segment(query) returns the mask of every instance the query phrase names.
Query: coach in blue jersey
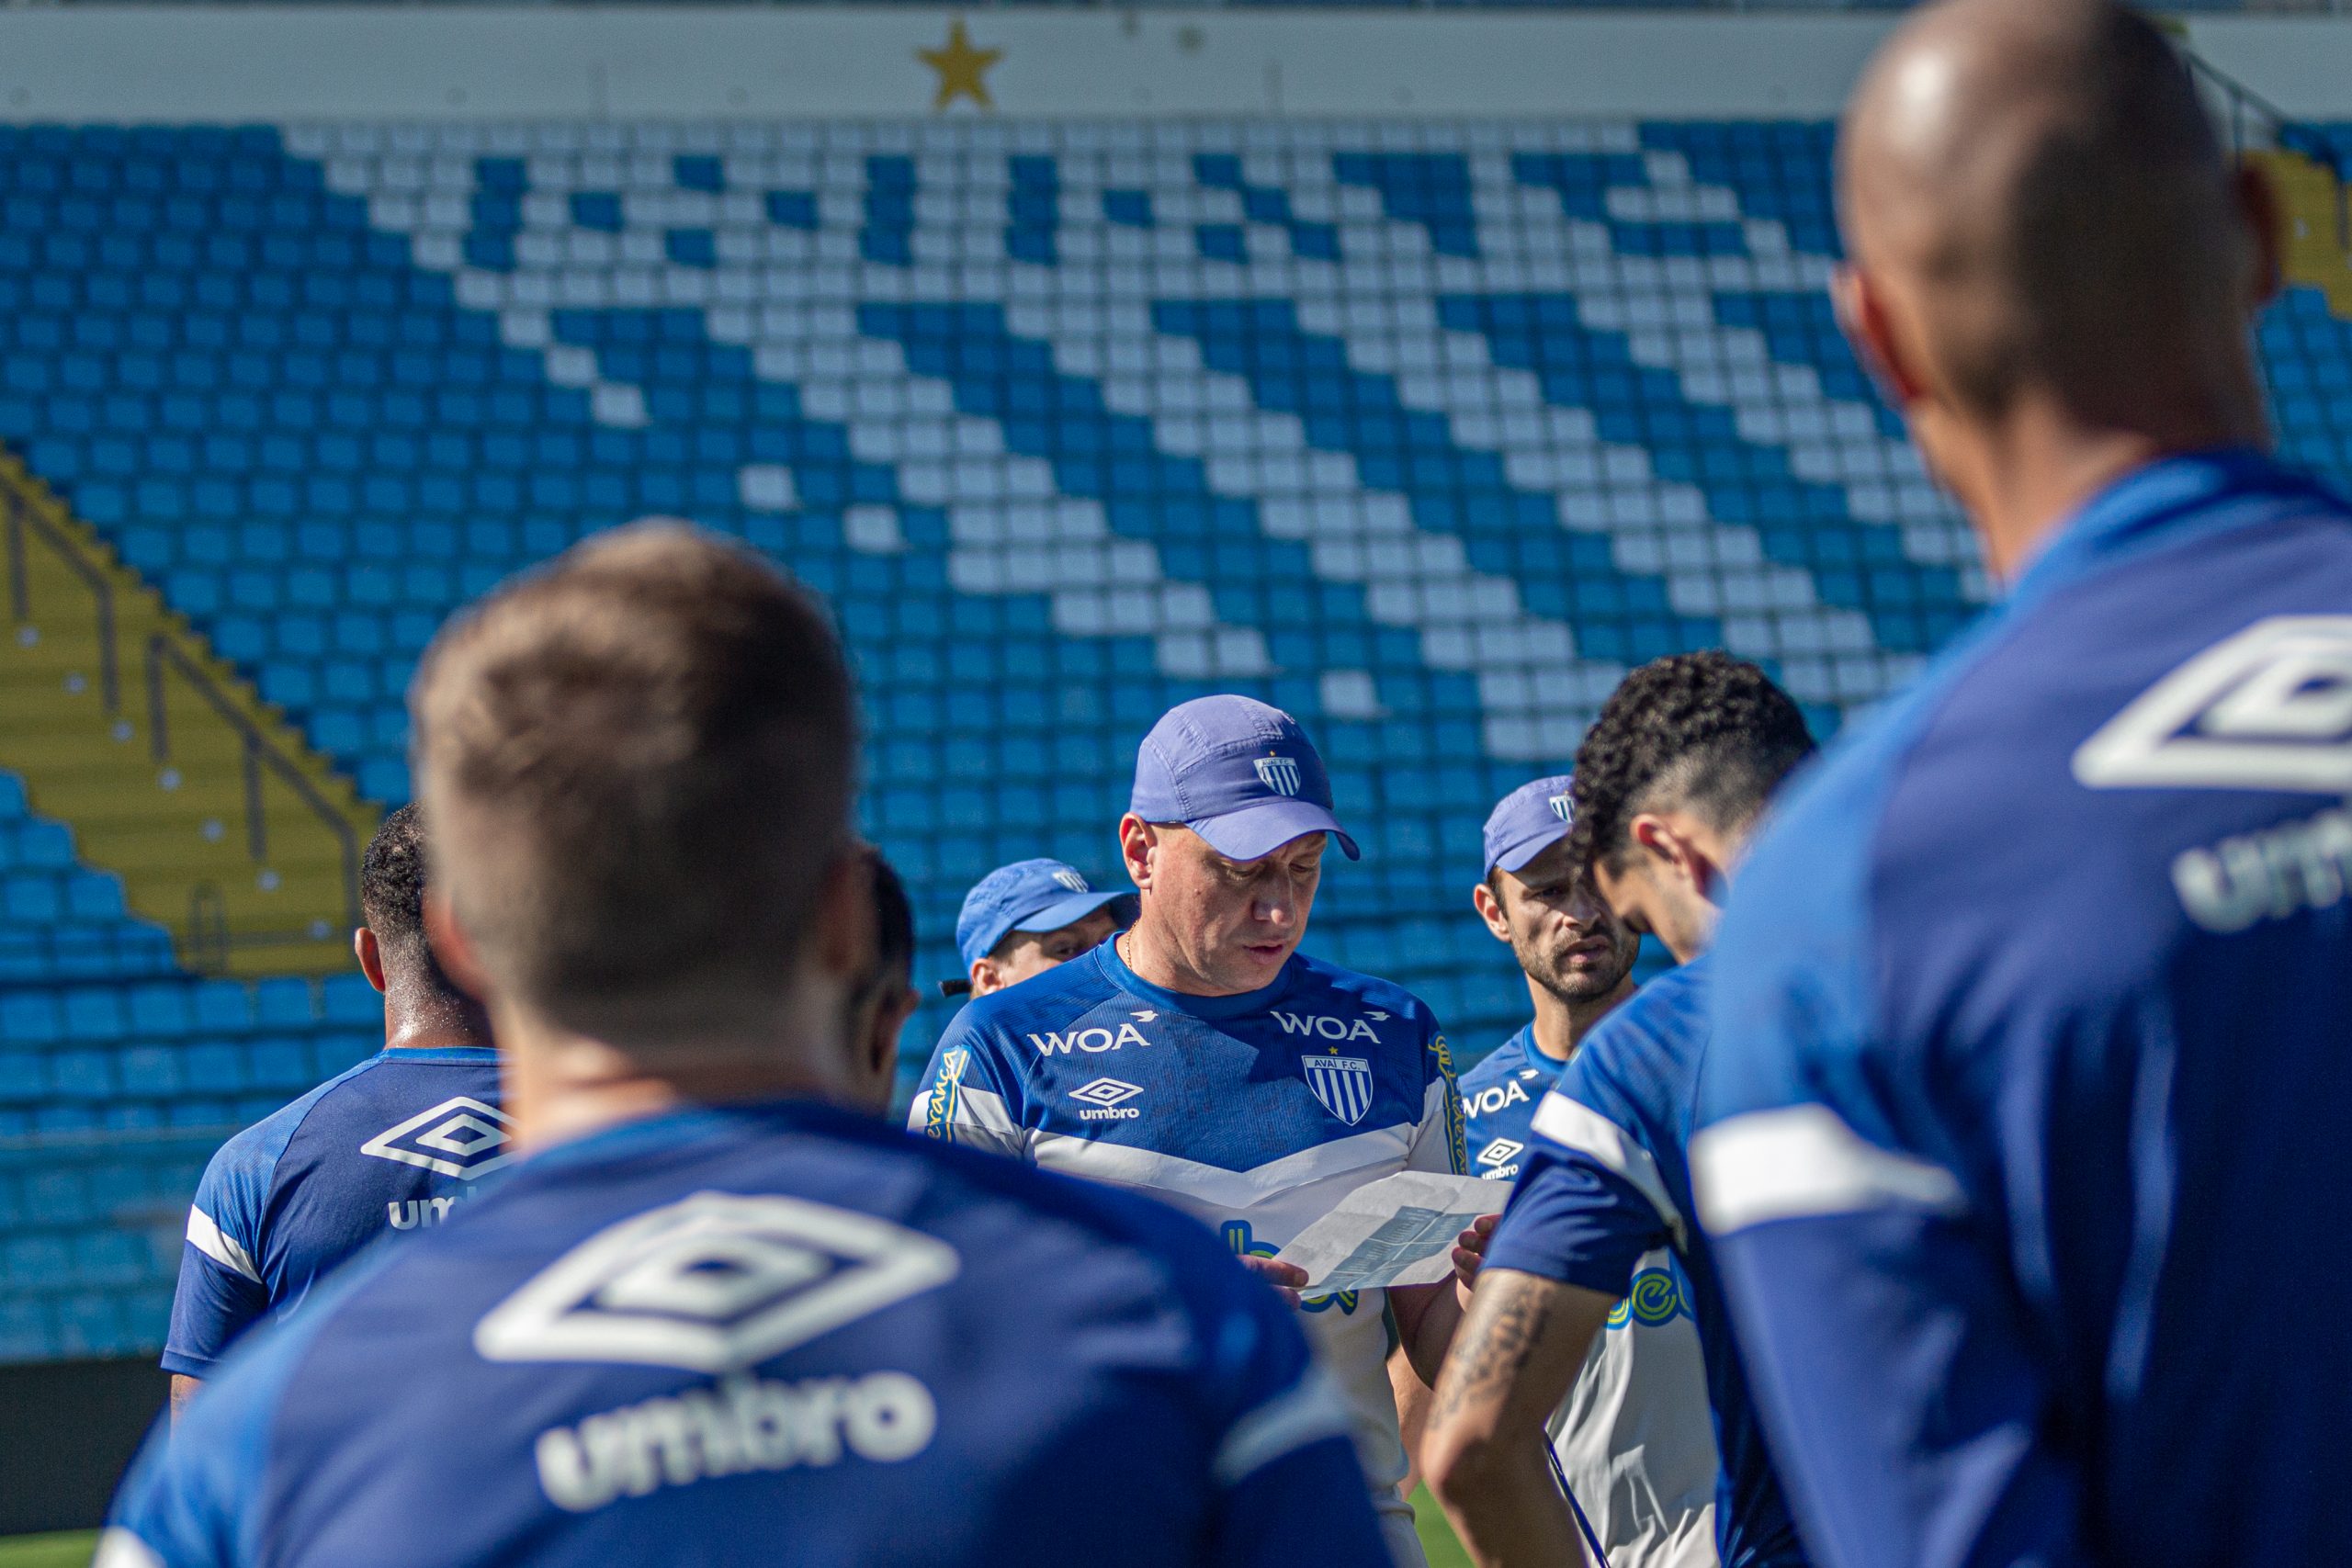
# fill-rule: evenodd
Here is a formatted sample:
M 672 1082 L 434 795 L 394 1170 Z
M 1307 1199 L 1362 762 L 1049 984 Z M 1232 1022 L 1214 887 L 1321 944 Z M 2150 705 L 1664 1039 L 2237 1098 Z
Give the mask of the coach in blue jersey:
M 1702 1221 L 1715 1238 L 1771 1438 L 1809 1546 L 1834 1568 L 2007 1563 L 2320 1566 L 2352 1556 L 2352 516 L 2339 499 L 2272 462 L 2249 326 L 2278 278 L 2278 216 L 2259 175 L 2219 146 L 2188 68 L 2149 21 L 2094 0 L 1969 0 L 1918 14 L 1870 67 L 1841 131 L 1842 315 L 1938 473 L 1967 511 L 2007 600 L 1810 778 L 1753 855 L 1724 918 L 1713 1002 L 1717 1037 L 1694 1152 Z
M 1119 824 L 1123 856 L 1141 897 L 1136 926 L 1086 955 L 969 1006 L 942 1037 L 910 1122 L 917 1131 L 1165 1198 L 1221 1232 L 1237 1252 L 1268 1258 L 1351 1190 L 1405 1169 L 1459 1172 L 1464 1164 L 1461 1119 L 1446 1043 L 1427 1007 L 1402 988 L 1299 953 L 1329 841 L 1357 852 L 1334 814 L 1325 764 L 1291 716 L 1249 698 L 1223 694 L 1182 704 L 1162 717 L 1141 744 L 1131 808 Z M 1425 1380 L 1431 1378 L 1460 1310 L 1451 1284 L 1389 1291 L 1306 1301 L 1307 1324 L 1354 1410 L 1358 1438 L 1393 1551 L 1402 1563 L 1421 1561 L 1409 1511 L 1396 1486 L 1407 1471 L 1385 1362 L 1389 1315 Z
M 842 653 L 820 608 L 749 551 L 673 524 L 607 534 L 503 591 L 435 639 L 412 695 L 419 775 L 435 841 L 428 927 L 449 970 L 491 1004 L 521 1158 L 447 1224 L 353 1267 L 298 1319 L 254 1336 L 135 1470 L 96 1558 L 102 1568 L 593 1568 L 666 1562 L 980 1568 L 1378 1564 L 1383 1547 L 1336 1397 L 1285 1305 L 1190 1221 L 1160 1206 L 921 1142 L 861 1111 L 846 1013 L 873 954 L 870 864 L 850 829 L 855 709 Z
M 1532 1021 L 1462 1077 L 1473 1169 L 1487 1180 L 1516 1179 L 1532 1145 L 1535 1110 L 1591 1030 L 1633 991 L 1631 974 L 1640 940 L 1601 899 L 1573 839 L 1572 777 L 1563 774 L 1523 784 L 1498 804 L 1484 828 L 1485 875 L 1473 893 L 1475 908 L 1497 938 L 1509 943 L 1525 976 L 1535 1013 Z M 1564 1398 L 1544 1422 L 1564 1481 L 1611 1568 L 1682 1568 L 1715 1562 L 1714 1517 L 1719 1467 L 1700 1339 L 1689 1310 L 1636 1311 L 1623 1302 L 1593 1340 Z M 1680 1269 L 1664 1240 L 1634 1261 L 1631 1296 L 1656 1295 L 1667 1285 L 1680 1303 Z
M 171 1373 L 174 1407 L 183 1404 L 238 1336 L 257 1320 L 299 1309 L 317 1281 L 370 1243 L 388 1235 L 414 1235 L 443 1221 L 481 1178 L 505 1167 L 513 1156 L 487 1020 L 437 964 L 422 925 L 427 853 L 417 807 L 409 804 L 388 815 L 364 852 L 360 894 L 364 924 L 354 936 L 360 968 L 385 1000 L 385 1049 L 229 1140 L 209 1161 L 192 1204 L 163 1367 Z
M 1687 1145 L 1709 1033 L 1704 1014 L 1708 944 L 1731 872 L 1769 797 L 1814 747 L 1800 710 L 1757 666 L 1717 652 L 1663 658 L 1633 672 L 1611 697 L 1577 754 L 1569 853 L 1631 931 L 1657 936 L 1682 964 L 1650 982 L 1593 1029 L 1536 1112 L 1525 1168 L 1488 1246 L 1476 1296 L 1440 1383 L 1423 1455 L 1433 1486 L 1482 1565 L 1575 1562 L 1576 1529 L 1542 1461 L 1542 1429 L 1586 1361 L 1592 1343 L 1620 1314 L 1660 1323 L 1690 1318 L 1703 1349 L 1704 1393 L 1668 1384 L 1658 1391 L 1662 1443 L 1702 1397 L 1711 1408 L 1719 1463 L 1709 1531 L 1652 1530 L 1639 1545 L 1641 1562 L 1782 1568 L 1804 1562 L 1755 1418 L 1712 1257 L 1695 1231 Z
M 1123 891 L 1096 891 L 1076 867 L 1047 857 L 1013 862 L 988 874 L 967 894 L 957 917 L 956 934 L 959 955 L 967 969 L 966 978 L 941 982 L 943 994 L 984 996 L 1004 988 L 1088 952 L 1133 918 L 1134 895 Z

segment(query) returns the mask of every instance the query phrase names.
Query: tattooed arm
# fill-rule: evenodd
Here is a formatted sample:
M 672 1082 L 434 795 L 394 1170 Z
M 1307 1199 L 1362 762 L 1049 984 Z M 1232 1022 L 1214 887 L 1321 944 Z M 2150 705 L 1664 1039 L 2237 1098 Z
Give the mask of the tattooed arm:
M 1586 1561 L 1574 1519 L 1551 1471 L 1544 1423 L 1564 1398 L 1616 1301 L 1599 1292 L 1515 1270 L 1490 1268 L 1482 1273 L 1442 1372 L 1420 1456 L 1429 1483 L 1480 1568 L 1576 1564 Z

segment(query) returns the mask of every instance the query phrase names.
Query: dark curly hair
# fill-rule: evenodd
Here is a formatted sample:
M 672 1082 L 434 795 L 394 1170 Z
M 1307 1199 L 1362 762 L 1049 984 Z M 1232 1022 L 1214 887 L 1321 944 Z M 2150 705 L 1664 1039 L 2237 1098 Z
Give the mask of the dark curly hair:
M 1632 671 L 1612 693 L 1579 748 L 1574 762 L 1574 855 L 1579 863 L 1614 864 L 1634 815 L 1668 806 L 1692 812 L 1725 832 L 1750 821 L 1786 776 L 1815 749 L 1800 707 L 1758 666 L 1717 649 L 1660 658 Z
M 413 801 L 392 811 L 384 819 L 366 849 L 361 867 L 360 897 L 362 918 L 376 938 L 388 971 L 413 976 L 447 1000 L 460 996 L 433 954 L 424 929 L 423 907 L 427 874 L 426 841 L 419 807 Z

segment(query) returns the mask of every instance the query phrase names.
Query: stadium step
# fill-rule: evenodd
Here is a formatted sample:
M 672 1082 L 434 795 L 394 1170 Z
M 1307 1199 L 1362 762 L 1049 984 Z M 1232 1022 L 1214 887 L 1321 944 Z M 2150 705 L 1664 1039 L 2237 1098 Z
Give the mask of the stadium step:
M 2269 150 L 2249 153 L 2261 161 L 2281 199 L 2286 224 L 2284 265 L 2289 282 L 2321 289 L 2336 315 L 2352 319 L 2352 236 L 2344 232 L 2346 195 L 2332 169 L 2300 152 Z
M 182 962 L 198 972 L 243 976 L 332 972 L 349 966 L 348 927 L 356 918 L 357 855 L 379 814 L 304 739 L 11 454 L 0 454 L 0 544 L 5 544 L 6 619 L 0 631 L 0 765 L 23 776 L 33 808 L 74 829 L 78 863 L 119 877 L 129 910 L 169 930 Z

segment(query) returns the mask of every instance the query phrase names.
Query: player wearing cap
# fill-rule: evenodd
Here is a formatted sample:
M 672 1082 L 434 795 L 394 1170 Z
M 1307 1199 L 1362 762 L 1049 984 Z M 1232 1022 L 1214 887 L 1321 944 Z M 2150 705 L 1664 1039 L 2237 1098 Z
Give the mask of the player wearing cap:
M 873 966 L 872 870 L 851 829 L 856 706 L 828 616 L 758 557 L 674 524 L 602 536 L 495 595 L 435 639 L 413 696 L 420 781 L 436 837 L 430 928 L 450 971 L 486 998 L 499 1032 L 520 1159 L 451 1223 L 348 1269 L 300 1318 L 252 1337 L 133 1472 L 96 1556 L 98 1568 L 601 1568 L 613 1564 L 856 1564 L 868 1568 L 1274 1568 L 1378 1563 L 1383 1548 L 1337 1399 L 1290 1311 L 1194 1224 L 1160 1205 L 918 1140 L 842 1102 L 857 1084 L 848 1003 Z
M 183 1404 L 244 1329 L 266 1317 L 289 1315 L 301 1307 L 319 1280 L 381 1235 L 417 1234 L 444 1221 L 479 1179 L 505 1167 L 512 1156 L 489 1021 L 437 964 L 422 924 L 427 855 L 419 809 L 413 803 L 389 814 L 364 852 L 360 891 L 363 923 L 353 939 L 362 972 L 385 999 L 385 1044 L 381 1051 L 228 1140 L 209 1162 L 190 1209 L 163 1367 L 171 1374 L 174 1408 Z
M 1804 1560 L 1763 1444 L 1711 1257 L 1693 1227 L 1687 1144 L 1705 1051 L 1705 953 L 1730 871 L 1773 791 L 1813 748 L 1801 710 L 1757 666 L 1717 652 L 1659 659 L 1630 674 L 1608 701 L 1577 752 L 1567 854 L 1632 931 L 1655 935 L 1682 963 L 1644 987 L 1591 1031 L 1536 1111 L 1523 1170 L 1485 1252 L 1475 1299 L 1440 1382 L 1422 1455 L 1435 1490 L 1483 1568 L 1577 1561 L 1577 1527 L 1536 1448 L 1543 1430 L 1614 1316 L 1690 1320 L 1703 1348 L 1704 1393 L 1671 1387 L 1619 1419 L 1652 1415 L 1678 1436 L 1702 1399 L 1712 1411 L 1718 1463 L 1710 1530 L 1649 1539 L 1641 1561 L 1791 1568 Z M 1688 1458 L 1669 1462 L 1668 1474 L 1687 1474 Z M 1663 1248 L 1679 1267 L 1650 1266 Z
M 1247 698 L 1224 694 L 1182 704 L 1162 717 L 1141 744 L 1131 808 L 1118 825 L 1126 869 L 1141 893 L 1137 923 L 1113 942 L 1012 989 L 974 1001 L 942 1036 L 910 1122 L 917 1131 L 1165 1198 L 1220 1231 L 1236 1251 L 1266 1258 L 1353 1189 L 1403 1170 L 1462 1171 L 1463 1128 L 1446 1043 L 1427 1007 L 1402 988 L 1299 953 L 1329 840 L 1353 859 L 1358 851 L 1334 815 L 1328 774 L 1313 745 L 1288 714 Z M 1392 1552 L 1402 1564 L 1422 1561 L 1409 1510 L 1396 1488 L 1407 1469 L 1387 1373 L 1388 1316 L 1427 1380 L 1460 1311 L 1451 1283 L 1315 1299 L 1303 1303 L 1310 1332 L 1347 1397 Z
M 958 915 L 956 934 L 959 954 L 967 967 L 967 978 L 940 982 L 943 995 L 989 995 L 1075 957 L 1102 942 L 1132 916 L 1134 895 L 1121 891 L 1097 892 L 1077 868 L 1054 859 L 1038 858 L 1012 863 L 989 874 L 968 892 Z
M 1719 1470 L 1700 1339 L 1686 1303 L 1690 1293 L 1671 1247 L 1661 1245 L 1635 1259 L 1629 1297 L 1609 1314 L 1563 1401 L 1545 1423 L 1566 1484 L 1611 1568 L 1677 1568 L 1716 1562 L 1713 1513 Z M 1494 936 L 1510 945 L 1526 977 L 1535 1013 L 1532 1021 L 1462 1077 L 1473 1169 L 1491 1180 L 1513 1180 L 1534 1138 L 1532 1126 L 1537 1107 L 1591 1030 L 1633 993 L 1631 972 L 1640 942 L 1600 897 L 1573 849 L 1571 777 L 1565 773 L 1523 784 L 1498 804 L 1485 827 L 1486 874 L 1473 891 L 1474 905 Z

